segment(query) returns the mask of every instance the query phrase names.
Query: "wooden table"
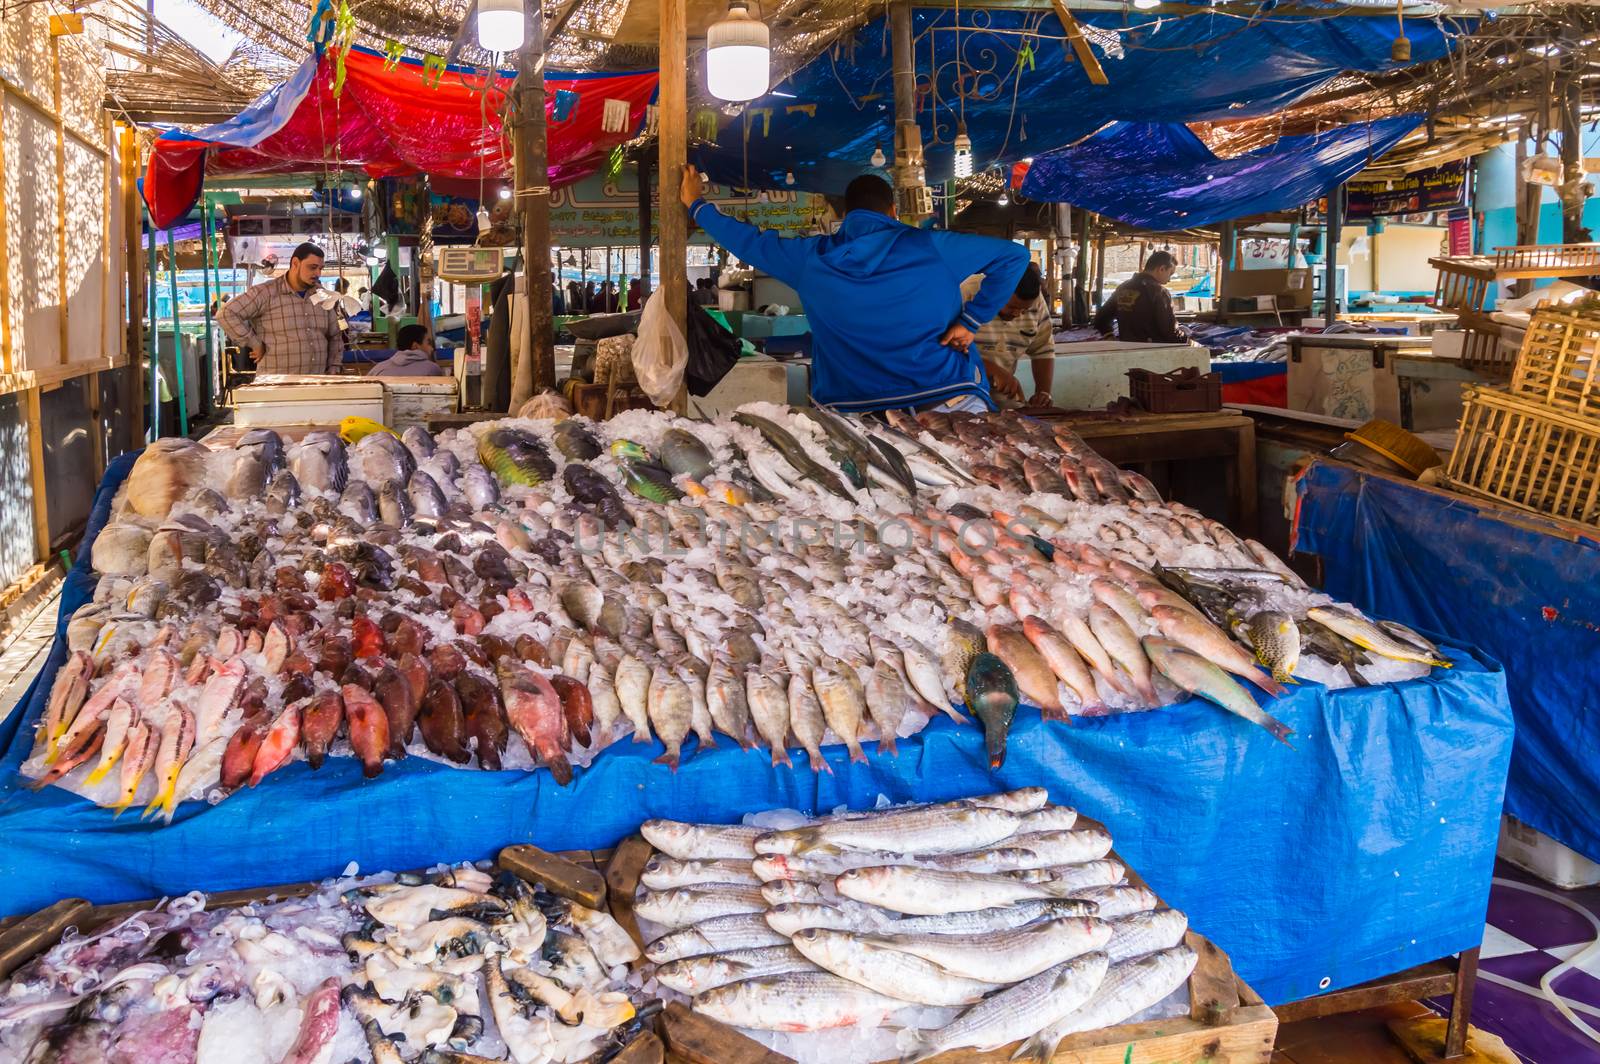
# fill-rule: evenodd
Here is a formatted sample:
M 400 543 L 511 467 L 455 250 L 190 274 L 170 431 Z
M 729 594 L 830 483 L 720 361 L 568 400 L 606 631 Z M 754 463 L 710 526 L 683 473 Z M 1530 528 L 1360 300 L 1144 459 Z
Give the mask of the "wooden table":
M 1230 500 L 1230 527 L 1242 536 L 1255 537 L 1258 523 L 1255 424 L 1251 417 L 1228 408 L 1213 413 L 1143 414 L 1116 420 L 1101 417 L 1052 419 L 1052 423 L 1068 425 L 1109 462 L 1123 466 L 1224 459 L 1226 491 Z

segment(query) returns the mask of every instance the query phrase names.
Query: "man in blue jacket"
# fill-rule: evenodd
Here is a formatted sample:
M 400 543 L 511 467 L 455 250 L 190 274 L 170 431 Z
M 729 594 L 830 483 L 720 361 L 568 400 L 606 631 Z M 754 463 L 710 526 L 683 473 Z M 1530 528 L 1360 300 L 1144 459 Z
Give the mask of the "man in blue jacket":
M 1030 258 L 1025 246 L 972 234 L 917 229 L 896 221 L 893 191 L 886 181 L 870 174 L 854 179 L 846 191 L 847 213 L 835 234 L 788 239 L 724 215 L 703 197 L 704 179 L 691 167 L 686 167 L 680 193 L 692 220 L 732 254 L 794 288 L 802 300 L 813 332 L 812 400 L 851 413 L 897 408 L 967 410 L 992 410 L 987 377 L 974 342 L 976 333 L 1009 299 Z M 960 283 L 975 272 L 984 274 L 983 284 L 970 301 L 963 302 Z

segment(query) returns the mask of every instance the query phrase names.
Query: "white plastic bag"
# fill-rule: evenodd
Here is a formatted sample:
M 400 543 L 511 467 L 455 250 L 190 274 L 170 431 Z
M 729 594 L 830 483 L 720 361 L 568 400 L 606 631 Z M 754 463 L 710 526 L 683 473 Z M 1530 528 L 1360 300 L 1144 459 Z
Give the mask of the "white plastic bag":
M 664 408 L 670 406 L 682 387 L 688 357 L 686 338 L 667 310 L 662 292 L 659 288 L 651 293 L 642 310 L 636 341 L 632 349 L 632 362 L 639 385 L 655 405 Z

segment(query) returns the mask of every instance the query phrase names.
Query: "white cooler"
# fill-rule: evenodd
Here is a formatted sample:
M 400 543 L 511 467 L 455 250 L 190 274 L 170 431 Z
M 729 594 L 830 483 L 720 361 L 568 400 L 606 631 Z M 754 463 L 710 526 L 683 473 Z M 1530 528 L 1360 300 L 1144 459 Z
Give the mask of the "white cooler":
M 246 426 L 338 425 L 346 416 L 358 416 L 384 423 L 388 412 L 384 385 L 379 378 L 309 375 L 260 375 L 251 384 L 238 386 L 234 391 L 234 425 Z

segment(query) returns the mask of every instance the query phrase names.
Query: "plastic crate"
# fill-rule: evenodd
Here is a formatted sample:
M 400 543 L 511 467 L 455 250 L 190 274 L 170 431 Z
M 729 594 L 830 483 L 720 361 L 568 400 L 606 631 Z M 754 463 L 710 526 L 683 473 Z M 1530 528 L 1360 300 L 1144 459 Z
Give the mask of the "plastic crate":
M 1464 393 L 1463 415 L 1445 476 L 1453 486 L 1530 511 L 1591 525 L 1600 525 L 1600 420 L 1558 410 L 1498 388 L 1477 388 Z
M 1193 367 L 1181 367 L 1167 373 L 1158 373 L 1144 369 L 1130 369 L 1126 372 L 1130 382 L 1130 397 L 1137 406 L 1150 413 L 1214 412 L 1222 408 L 1222 376 L 1215 372 L 1203 373 Z
M 1593 416 L 1600 415 L 1600 307 L 1580 310 L 1541 309 L 1534 312 L 1517 360 L 1510 387 L 1510 393 L 1538 401 L 1555 408 Z

